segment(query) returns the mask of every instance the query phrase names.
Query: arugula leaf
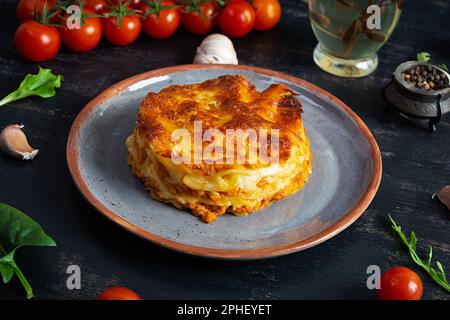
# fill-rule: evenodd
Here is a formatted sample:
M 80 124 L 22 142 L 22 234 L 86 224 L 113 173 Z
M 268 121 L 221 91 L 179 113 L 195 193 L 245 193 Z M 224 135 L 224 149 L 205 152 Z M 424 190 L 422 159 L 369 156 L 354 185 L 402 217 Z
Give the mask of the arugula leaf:
M 417 54 L 417 61 L 420 62 L 428 62 L 431 58 L 431 54 L 427 52 L 421 52 Z
M 47 98 L 51 97 L 55 95 L 55 88 L 60 88 L 63 77 L 59 75 L 57 76 L 51 73 L 51 69 L 44 69 L 39 67 L 39 71 L 37 75 L 28 74 L 21 83 L 18 89 L 5 97 L 0 101 L 0 106 L 6 105 L 8 103 L 30 96 L 39 96 L 43 98 Z
M 439 67 L 445 70 L 445 71 L 449 72 L 449 69 L 447 65 L 445 64 L 439 64 L 438 67 Z
M 428 258 L 426 262 L 419 258 L 416 252 L 416 247 L 417 239 L 414 232 L 411 232 L 410 238 L 408 239 L 401 229 L 401 226 L 398 226 L 391 216 L 388 214 L 392 227 L 396 232 L 399 236 L 403 242 L 409 249 L 410 255 L 413 261 L 430 275 L 433 280 L 450 293 L 450 285 L 447 280 L 444 270 L 440 262 L 436 260 L 436 265 L 438 269 L 438 272 L 431 267 L 432 255 L 432 249 L 431 244 L 429 248 Z
M 15 208 L 0 202 L 0 273 L 4 283 L 8 283 L 12 278 L 14 274 L 16 274 L 26 291 L 28 299 L 34 297 L 32 288 L 16 263 L 14 259 L 14 255 L 17 249 L 23 246 L 56 246 L 54 240 L 47 235 L 39 224 L 24 213 Z

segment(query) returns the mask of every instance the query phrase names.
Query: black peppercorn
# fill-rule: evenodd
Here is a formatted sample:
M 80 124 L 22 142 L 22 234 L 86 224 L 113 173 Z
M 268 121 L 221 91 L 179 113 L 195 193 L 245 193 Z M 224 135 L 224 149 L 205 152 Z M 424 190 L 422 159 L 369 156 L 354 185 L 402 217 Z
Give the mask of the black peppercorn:
M 414 87 L 429 91 L 430 90 L 438 90 L 440 86 L 444 86 L 448 84 L 449 80 L 446 74 L 442 72 L 438 69 L 432 66 L 428 66 L 418 65 L 419 66 L 412 67 L 405 71 L 401 74 L 402 78 L 410 85 Z

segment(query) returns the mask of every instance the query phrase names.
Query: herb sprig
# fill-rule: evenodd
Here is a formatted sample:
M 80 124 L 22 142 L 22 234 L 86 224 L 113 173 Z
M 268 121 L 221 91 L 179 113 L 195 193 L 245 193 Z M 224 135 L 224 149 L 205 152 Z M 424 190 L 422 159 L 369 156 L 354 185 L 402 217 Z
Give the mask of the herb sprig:
M 429 62 L 431 59 L 431 54 L 427 52 L 419 52 L 417 55 L 416 60 L 419 62 Z M 448 66 L 445 64 L 437 64 L 437 66 L 441 68 L 448 72 L 449 70 Z
M 411 233 L 409 239 L 406 236 L 403 232 L 400 225 L 399 227 L 390 215 L 388 215 L 393 228 L 399 236 L 403 242 L 408 248 L 412 259 L 415 263 L 428 273 L 432 279 L 448 292 L 450 292 L 450 285 L 447 280 L 442 264 L 438 261 L 436 261 L 437 271 L 431 266 L 432 258 L 432 246 L 430 245 L 429 249 L 428 258 L 426 261 L 422 260 L 418 255 L 416 251 L 417 238 L 413 230 Z

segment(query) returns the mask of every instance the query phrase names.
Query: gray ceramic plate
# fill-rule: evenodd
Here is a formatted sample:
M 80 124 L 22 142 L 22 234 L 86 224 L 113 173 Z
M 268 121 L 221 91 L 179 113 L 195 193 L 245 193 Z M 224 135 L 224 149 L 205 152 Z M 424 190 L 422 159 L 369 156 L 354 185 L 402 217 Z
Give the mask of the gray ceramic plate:
M 365 210 L 373 198 L 379 186 L 381 175 L 381 159 L 379 149 L 372 135 L 363 122 L 343 103 L 327 92 L 303 80 L 269 70 L 244 66 L 201 66 L 188 65 L 167 68 L 144 73 L 123 81 L 107 89 L 85 107 L 74 122 L 70 133 L 67 151 L 68 165 L 76 185 L 87 200 L 103 214 L 130 231 L 159 245 L 183 252 L 202 256 L 233 259 L 255 259 L 285 254 L 311 247 L 332 237 L 355 221 Z M 284 83 L 299 93 L 304 110 L 303 121 L 310 139 L 314 158 L 312 176 L 303 190 L 260 211 L 246 217 L 222 216 L 213 224 L 205 224 L 189 213 L 152 199 L 141 182 L 132 175 L 126 160 L 127 156 L 125 140 L 134 127 L 141 99 L 150 91 L 157 92 L 170 85 L 200 82 L 226 74 L 240 74 L 247 77 L 261 91 L 273 83 Z

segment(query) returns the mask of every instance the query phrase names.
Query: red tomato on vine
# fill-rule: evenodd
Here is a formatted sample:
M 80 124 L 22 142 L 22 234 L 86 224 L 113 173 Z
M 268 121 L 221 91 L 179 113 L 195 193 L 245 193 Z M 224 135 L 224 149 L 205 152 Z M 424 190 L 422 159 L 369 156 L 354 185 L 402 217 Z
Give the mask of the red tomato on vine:
M 182 7 L 181 23 L 185 29 L 194 34 L 200 35 L 204 35 L 212 32 L 217 25 L 218 16 L 220 11 L 220 6 L 215 2 L 204 2 L 197 0 L 186 2 L 181 2 L 185 4 L 183 8 Z
M 53 58 L 59 50 L 61 41 L 60 35 L 55 27 L 46 25 L 34 20 L 28 20 L 21 24 L 16 31 L 14 40 L 15 46 L 19 54 L 25 58 L 32 61 L 40 62 L 49 60 Z
M 236 0 L 226 5 L 220 14 L 218 23 L 221 30 L 225 35 L 232 37 L 242 37 L 248 34 L 252 29 L 255 23 L 255 11 L 251 4 L 245 1 L 240 0 Z
M 94 16 L 95 12 L 85 8 L 84 9 L 82 14 L 84 15 L 82 24 L 80 29 L 69 29 L 65 27 L 63 22 L 63 27 L 59 30 L 61 35 L 62 41 L 66 47 L 74 51 L 81 52 L 87 51 L 91 50 L 97 46 L 101 39 L 102 33 L 102 24 L 99 17 L 88 17 L 93 14 Z M 66 14 L 66 19 L 68 16 Z
M 106 13 L 107 17 L 102 19 L 103 34 L 110 43 L 116 45 L 128 45 L 134 42 L 138 37 L 142 28 L 142 23 L 137 11 L 129 8 L 128 7 L 127 3 L 124 5 L 120 5 L 117 7 L 112 7 L 109 12 Z
M 143 3 L 139 6 L 139 10 L 141 10 L 145 16 L 143 19 L 142 27 L 144 32 L 151 37 L 159 39 L 167 38 L 174 34 L 178 28 L 180 24 L 181 15 L 175 2 L 168 0 L 154 0 L 147 3 Z

